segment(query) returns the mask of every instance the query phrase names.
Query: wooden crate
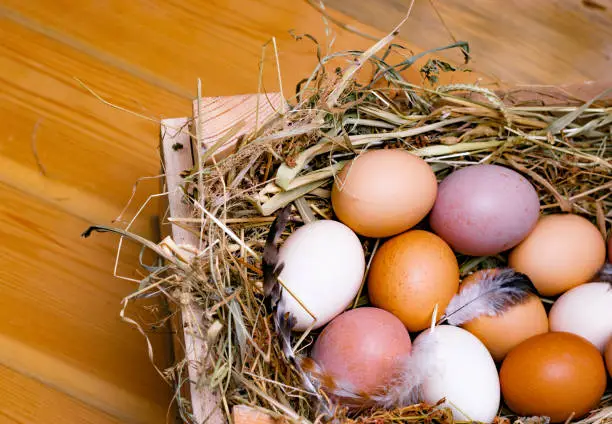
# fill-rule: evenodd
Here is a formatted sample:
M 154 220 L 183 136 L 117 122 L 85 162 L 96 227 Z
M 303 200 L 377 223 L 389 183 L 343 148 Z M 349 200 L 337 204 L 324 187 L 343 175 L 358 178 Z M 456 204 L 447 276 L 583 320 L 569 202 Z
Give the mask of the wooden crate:
M 194 118 L 176 118 L 162 121 L 161 130 L 161 150 L 167 195 L 168 215 L 174 218 L 185 218 L 194 216 L 188 203 L 184 200 L 182 171 L 192 168 L 199 156 L 196 149 L 200 147 L 204 151 L 212 146 L 238 121 L 244 121 L 244 126 L 215 152 L 214 158 L 218 160 L 231 153 L 238 139 L 274 114 L 281 107 L 282 97 L 277 93 L 262 95 L 247 95 L 220 97 L 209 97 L 194 101 Z M 227 421 L 219 397 L 205 387 L 196 387 L 200 373 L 210 365 L 203 362 L 202 358 L 206 357 L 207 348 L 205 335 L 207 330 L 202 319 L 204 311 L 193 305 L 183 305 L 174 326 L 178 337 L 175 344 L 176 357 L 181 358 L 184 354 L 188 361 L 187 372 L 190 383 L 183 392 L 183 396 L 188 396 L 191 402 L 194 420 L 198 423 L 219 424 Z M 235 423 L 273 423 L 272 418 L 247 407 L 236 407 L 232 412 L 232 418 Z M 170 231 L 166 231 L 177 245 L 190 245 L 197 247 L 199 243 L 198 236 L 176 225 L 172 225 Z M 199 132 L 200 143 L 190 136 Z M 199 130 L 195 127 L 197 122 L 200 126 Z

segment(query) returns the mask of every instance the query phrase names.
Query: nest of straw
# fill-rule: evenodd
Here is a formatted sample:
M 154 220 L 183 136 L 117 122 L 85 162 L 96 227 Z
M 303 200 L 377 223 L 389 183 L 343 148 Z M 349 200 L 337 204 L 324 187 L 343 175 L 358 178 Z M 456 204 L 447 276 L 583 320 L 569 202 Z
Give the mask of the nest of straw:
M 402 71 L 416 63 L 414 55 L 393 62 L 392 34 L 367 51 L 343 51 L 320 57 L 314 72 L 297 86 L 297 95 L 283 104 L 276 114 L 240 139 L 231 155 L 216 161 L 213 155 L 222 142 L 201 153 L 197 165 L 184 173 L 184 198 L 195 206 L 191 220 L 169 222 L 197 234 L 201 243 L 188 261 L 147 241 L 139 240 L 168 261 L 143 281 L 142 290 L 163 293 L 172 304 L 196 304 L 205 312 L 202 324 L 208 345 L 208 357 L 198 382 L 218 392 L 227 415 L 234 405 L 251 405 L 287 421 L 305 423 L 323 421 L 313 397 L 304 389 L 300 376 L 283 353 L 272 322 L 263 304 L 261 258 L 268 230 L 276 212 L 289 203 L 296 205 L 285 235 L 301 224 L 317 219 L 334 219 L 329 197 L 334 178 L 346 161 L 370 149 L 405 149 L 429 162 L 440 180 L 457 168 L 478 163 L 494 163 L 515 169 L 530 180 L 539 193 L 542 214 L 572 212 L 590 219 L 601 231 L 604 238 L 612 220 L 612 107 L 596 98 L 585 104 L 560 91 L 541 92 L 535 89 L 494 90 L 478 85 L 461 84 L 443 85 L 436 82 L 440 73 L 464 71 L 438 60 L 429 60 L 420 68 L 424 83 L 416 85 L 403 79 Z M 335 419 L 361 423 L 406 422 L 453 423 L 451 412 L 438 406 L 421 404 L 395 410 L 370 410 L 354 416 L 338 408 Z M 480 268 L 504 265 L 505 255 L 490 257 L 459 257 L 462 277 Z M 612 418 L 612 401 L 609 393 L 602 399 L 601 408 L 581 422 L 589 424 Z M 546 421 L 542 417 L 520 418 L 503 409 L 498 422 L 534 423 Z M 293 349 L 306 354 L 317 334 L 296 335 Z M 176 368 L 163 373 L 177 385 L 186 383 L 179 369 L 187 362 L 182 360 Z M 191 422 L 189 400 L 177 396 L 184 421 Z M 375 247 L 377 240 L 362 238 L 367 262 Z M 352 307 L 368 304 L 367 292 L 362 292 Z M 457 43 L 445 48 L 458 48 L 467 54 L 467 44 Z

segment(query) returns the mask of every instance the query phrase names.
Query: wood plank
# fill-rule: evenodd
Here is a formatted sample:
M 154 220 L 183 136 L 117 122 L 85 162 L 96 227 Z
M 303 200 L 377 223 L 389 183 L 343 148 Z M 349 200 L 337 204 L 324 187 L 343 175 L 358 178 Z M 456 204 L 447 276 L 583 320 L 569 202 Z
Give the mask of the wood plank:
M 0 183 L 0 281 L 3 287 L 0 302 L 0 364 L 11 367 L 53 386 L 59 386 L 84 402 L 106 408 L 115 415 L 129 417 L 135 421 L 162 422 L 169 399 L 169 389 L 148 363 L 144 339 L 118 317 L 120 299 L 135 289 L 131 283 L 111 278 L 117 239 L 102 235 L 86 241 L 80 237 L 80 232 L 87 227 L 88 223 L 22 194 Z M 168 334 L 150 334 L 161 367 L 168 363 Z M 120 265 L 121 272 L 135 276 L 132 270 L 139 249 L 128 244 Z
M 586 80 L 596 80 L 608 77 L 612 50 L 612 3 L 608 0 L 597 0 L 608 9 L 602 10 L 587 7 L 580 1 L 535 2 L 527 0 L 508 1 L 482 0 L 469 2 L 458 0 L 432 0 L 456 39 L 470 42 L 473 61 L 471 66 L 482 73 L 513 84 L 550 84 L 581 83 Z M 428 0 L 417 0 L 409 20 L 400 33 L 401 37 L 417 46 L 422 51 L 449 44 L 453 41 Z M 326 0 L 326 4 L 364 23 L 387 31 L 408 8 L 410 0 Z M 443 57 L 461 61 L 460 53 L 441 53 Z
M 297 34 L 309 32 L 326 45 L 325 26 L 318 12 L 303 1 L 287 2 L 282 0 L 200 0 L 191 2 L 150 0 L 124 2 L 119 0 L 74 2 L 67 0 L 49 2 L 45 0 L 4 0 L 0 10 L 8 19 L 59 40 L 69 39 L 72 45 L 111 66 L 126 70 L 138 77 L 154 78 L 159 86 L 172 86 L 175 92 L 191 92 L 197 77 L 203 80 L 203 96 L 246 94 L 257 92 L 258 83 L 258 66 L 263 45 L 275 35 L 278 43 L 284 91 L 287 97 L 294 93 L 296 82 L 311 72 L 316 63 L 315 48 L 310 41 L 295 41 L 288 31 L 293 29 Z M 335 28 L 339 35 L 333 49 L 360 48 L 371 45 L 372 41 Z M 279 90 L 273 50 L 267 50 L 264 71 L 264 86 L 267 92 Z M 356 21 L 340 16 L 352 25 L 361 26 Z
M 189 127 L 189 118 L 167 119 L 161 125 L 161 143 L 166 180 L 170 216 L 174 218 L 185 218 L 193 215 L 193 211 L 184 200 L 182 172 L 197 163 L 201 154 L 212 147 L 241 121 L 243 125 L 221 147 L 217 146 L 211 158 L 220 158 L 228 155 L 239 138 L 251 131 L 282 109 L 282 98 L 279 93 L 270 93 L 267 97 L 255 95 L 244 95 L 204 98 L 194 101 L 193 108 L 194 123 Z M 185 354 L 189 361 L 188 373 L 190 381 L 190 394 L 193 414 L 196 422 L 222 423 L 226 421 L 219 403 L 218 395 L 206 387 L 197 387 L 196 383 L 210 364 L 202 363 L 201 358 L 207 357 L 207 347 L 203 336 L 207 330 L 202 320 L 203 312 L 196 305 L 185 305 L 181 312 L 183 323 Z M 194 234 L 178 226 L 172 226 L 172 238 L 177 245 L 186 244 L 197 247 L 200 241 Z M 197 135 L 198 139 L 194 141 L 189 133 Z M 177 143 L 182 147 L 176 150 Z
M 0 366 L 0 422 L 8 424 L 42 424 L 55 423 L 76 422 L 84 424 L 117 424 L 129 422 L 105 413 L 75 399 L 36 380 L 18 373 L 4 366 Z
M 219 396 L 205 385 L 198 386 L 202 372 L 206 372 L 210 364 L 205 363 L 201 360 L 208 357 L 208 351 L 205 340 L 206 328 L 204 327 L 203 310 L 196 305 L 189 304 L 181 306 L 182 328 L 182 340 L 184 344 L 184 354 L 188 361 L 187 376 L 190 382 L 188 395 L 191 400 L 191 409 L 196 423 L 222 424 L 225 420 Z M 195 158 L 198 154 L 193 152 L 191 138 L 188 131 L 193 131 L 189 124 L 189 117 L 163 120 L 161 127 L 161 150 L 162 148 L 170 217 L 185 218 L 192 216 L 192 210 L 184 200 L 182 188 L 183 184 L 182 172 L 193 167 Z M 172 239 L 178 245 L 190 245 L 197 248 L 199 244 L 199 240 L 193 233 L 173 224 L 171 232 Z M 178 150 L 174 148 L 176 142 L 184 147 Z
M 157 124 L 112 108 L 104 104 L 78 84 L 74 77 L 80 78 L 98 93 L 118 105 L 155 117 L 160 117 L 168 113 L 188 113 L 191 102 L 108 67 L 91 58 L 46 37 L 26 29 L 6 19 L 0 19 L 0 64 L 3 70 L 0 80 L 0 119 L 4 123 L 0 154 L 0 180 L 91 222 L 108 223 L 117 216 L 129 199 L 133 185 L 138 178 L 159 174 L 159 156 L 157 150 Z M 157 181 L 144 181 L 140 186 L 129 213 L 133 213 L 158 186 Z M 36 127 L 36 151 L 45 174 L 38 168 L 32 145 L 32 137 Z M 136 231 L 150 231 L 146 217 L 135 227 Z

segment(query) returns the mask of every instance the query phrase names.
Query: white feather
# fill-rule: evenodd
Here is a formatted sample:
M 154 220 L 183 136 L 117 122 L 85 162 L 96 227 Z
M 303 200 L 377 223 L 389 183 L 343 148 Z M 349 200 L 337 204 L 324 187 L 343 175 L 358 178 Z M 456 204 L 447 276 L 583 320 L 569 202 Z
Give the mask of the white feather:
M 480 279 L 475 283 L 461 289 L 461 291 L 452 298 L 446 309 L 444 317 L 449 324 L 457 326 L 470 321 L 482 315 L 491 316 L 499 315 L 506 311 L 508 307 L 521 302 L 525 299 L 528 293 L 524 284 L 514 286 L 510 284 L 517 279 L 517 273 L 511 269 L 505 269 L 498 273 L 485 271 Z
M 396 376 L 389 386 L 379 395 L 374 397 L 376 403 L 384 408 L 389 409 L 407 406 L 416 404 L 422 401 L 422 386 L 426 378 L 434 372 L 439 362 L 434 354 L 437 341 L 435 328 L 432 330 L 427 330 L 427 333 L 420 336 L 415 343 L 410 354 L 400 360 Z

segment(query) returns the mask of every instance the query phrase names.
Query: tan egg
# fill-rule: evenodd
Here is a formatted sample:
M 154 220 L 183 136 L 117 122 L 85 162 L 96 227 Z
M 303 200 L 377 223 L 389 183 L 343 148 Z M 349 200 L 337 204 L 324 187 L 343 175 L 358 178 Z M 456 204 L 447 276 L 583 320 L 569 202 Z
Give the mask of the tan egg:
M 429 327 L 436 303 L 438 306 L 438 319 L 458 289 L 459 279 L 459 272 L 457 260 L 451 248 L 440 238 L 432 233 L 420 230 L 412 230 L 392 238 L 384 243 L 374 255 L 368 277 L 368 291 L 371 303 L 396 315 L 410 331 L 419 331 Z
M 574 287 L 587 282 L 595 275 L 604 263 L 606 254 L 605 241 L 596 227 L 588 220 L 577 215 L 569 214 L 553 214 L 541 218 L 532 232 L 509 254 L 509 265 L 517 271 L 525 274 L 530 278 L 540 294 L 547 296 L 554 296 L 562 293 Z
M 537 295 L 530 295 L 526 302 L 513 306 L 502 315 L 494 316 L 482 316 L 462 325 L 462 327 L 477 337 L 488 349 L 495 361 L 502 361 L 509 351 L 525 340 L 533 336 L 547 332 L 549 324 L 545 308 Z M 462 287 L 472 285 L 488 273 L 498 273 L 499 269 L 491 269 L 478 271 L 463 280 Z
M 422 159 L 400 149 L 373 150 L 359 156 L 345 166 L 333 185 L 332 194 L 332 206 L 337 218 L 358 234 L 369 237 L 389 237 L 405 231 L 417 224 L 429 213 L 435 201 L 437 192 L 437 180 L 431 167 Z

